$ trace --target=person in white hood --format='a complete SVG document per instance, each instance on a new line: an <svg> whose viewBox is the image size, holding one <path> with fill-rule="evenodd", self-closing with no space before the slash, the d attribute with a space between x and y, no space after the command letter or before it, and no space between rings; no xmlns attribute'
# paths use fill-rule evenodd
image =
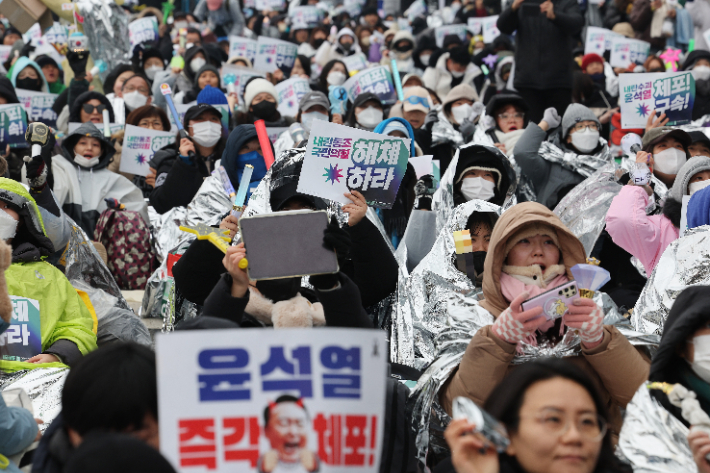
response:
<svg viewBox="0 0 710 473"><path fill-rule="evenodd" d="M362 52L357 40L355 33L349 28L343 28L337 33L334 44L326 40L319 48L315 56L316 63L323 67L330 61L334 59L340 59L357 54Z"/></svg>

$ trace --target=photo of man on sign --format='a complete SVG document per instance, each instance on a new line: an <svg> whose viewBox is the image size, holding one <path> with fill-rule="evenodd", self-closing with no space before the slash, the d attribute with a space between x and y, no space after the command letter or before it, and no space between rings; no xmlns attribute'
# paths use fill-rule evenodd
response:
<svg viewBox="0 0 710 473"><path fill-rule="evenodd" d="M302 399L289 395L281 395L264 409L264 435L269 441L272 449L263 455L258 461L257 468L260 473L314 473L320 471L320 461L316 453L307 449L308 435L310 420Z"/></svg>

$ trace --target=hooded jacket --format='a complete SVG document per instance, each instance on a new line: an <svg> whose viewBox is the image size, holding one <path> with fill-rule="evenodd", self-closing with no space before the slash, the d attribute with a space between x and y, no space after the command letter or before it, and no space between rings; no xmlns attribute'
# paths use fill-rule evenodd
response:
<svg viewBox="0 0 710 473"><path fill-rule="evenodd" d="M511 305L502 294L500 279L503 264L506 258L505 249L509 238L526 225L536 223L542 223L555 229L559 243L561 262L567 270L568 279L572 279L570 267L586 261L583 245L551 211L538 203L526 202L517 205L503 213L493 229L484 265L483 290L484 300L479 304L496 318ZM581 348L582 356L570 356L568 360L587 372L594 381L610 411L610 428L617 433L621 426L620 410L631 400L637 388L646 378L648 371L648 362L615 327L605 325L603 341L592 350ZM490 325L477 331L470 342L458 369L452 376L440 396L443 408L450 414L453 399L458 396L465 396L482 405L494 387L515 367L512 363L515 356L516 345L504 341L495 336Z"/></svg>
<svg viewBox="0 0 710 473"><path fill-rule="evenodd" d="M234 189L238 189L242 176L244 170L247 164L251 164L254 168L250 181L250 185L247 195L247 201L267 171L263 157L260 153L254 158L247 159L245 155L240 155L239 151L250 141L257 138L257 133L254 125L238 125L230 134L222 156L221 164L226 170Z"/></svg>
<svg viewBox="0 0 710 473"><path fill-rule="evenodd" d="M482 167L496 170L499 174L499 181L496 183L495 196L488 201L499 206L503 206L507 196L509 187L515 180L515 173L509 161L501 151L494 147L472 144L472 145L460 147L454 180L454 205L457 206L467 201L460 190L462 180L460 181L465 170L471 167Z"/></svg>
<svg viewBox="0 0 710 473"><path fill-rule="evenodd" d="M34 300L39 310L42 348L43 352L56 355L66 364L70 365L80 360L82 356L96 348L96 337L97 321L65 276L56 268L44 260L50 254L54 252L54 247L46 234L40 212L34 200L20 183L0 177L0 200L8 203L19 215L21 224L12 242L13 253L11 266L5 271L9 295ZM22 369L32 369L42 365L16 361L0 361L0 369L10 371Z"/></svg>
<svg viewBox="0 0 710 473"><path fill-rule="evenodd" d="M54 176L54 191L56 199L61 208L90 235L93 236L96 223L101 213L107 209L106 198L114 198L125 205L126 209L139 212L148 225L149 221L147 209L141 190L123 176L109 171L107 167L115 152L114 147L90 121L83 124L65 138L62 144L62 153L52 158L52 172ZM100 140L102 149L98 164L90 168L79 166L74 160L75 155L74 148L81 136L88 136Z"/></svg>
<svg viewBox="0 0 710 473"><path fill-rule="evenodd" d="M0 76L0 97L5 98L7 104L19 103L13 83L6 77Z"/></svg>
<svg viewBox="0 0 710 473"><path fill-rule="evenodd" d="M110 123L115 123L115 117L112 105L108 98L103 94L93 91L87 91L78 96L76 100L70 105L69 114L69 122L81 123L81 109L84 104L93 99L99 100L104 105L105 105L109 113Z"/></svg>
<svg viewBox="0 0 710 473"><path fill-rule="evenodd" d="M614 243L639 259L648 275L651 274L667 246L679 237L679 230L666 215L646 215L646 209L650 203L648 193L641 187L628 185L623 187L618 195L613 199L606 218L606 229ZM688 186L690 179L699 172L710 170L710 158L702 156L696 156L687 161L679 170L665 205L672 205L679 206L684 196L689 195Z"/></svg>
<svg viewBox="0 0 710 473"><path fill-rule="evenodd" d="M218 84L217 89L221 89L221 79L219 70L215 67L210 64L206 64L198 70L194 77L192 89L184 92L182 99L182 103L186 104L192 102L196 100L198 95L202 89L199 86L198 81L201 74L206 71L211 71L217 76L218 80ZM178 97L176 96L175 100L178 100Z"/></svg>
<svg viewBox="0 0 710 473"><path fill-rule="evenodd" d="M695 79L696 89L696 94L692 112L692 119L697 120L710 113L710 79L702 80ZM687 55L682 68L683 71L690 71L694 67L698 60L703 59L710 61L710 51L700 49L696 49Z"/></svg>
<svg viewBox="0 0 710 473"><path fill-rule="evenodd" d="M345 27L340 29L337 34L334 45L326 41L324 42L317 51L315 55L315 61L322 67L332 60L335 59L339 59L361 53L362 51L355 33L349 28ZM340 38L346 35L351 36L354 41L349 51L345 51L340 44Z"/></svg>
<svg viewBox="0 0 710 473"><path fill-rule="evenodd" d="M435 66L427 67L422 78L425 86L435 91L441 97L445 97L452 89L452 84L453 76L447 69L446 64L451 54L447 52L439 57ZM465 97L475 102L479 98L476 89L475 79L482 74L481 68L472 63L468 63L462 82L458 85L465 84L473 88L474 92L473 96Z"/></svg>
<svg viewBox="0 0 710 473"><path fill-rule="evenodd" d="M190 63L196 54L202 53L206 63L204 64L209 64L209 56L206 50L200 46L194 46L187 50L183 56L185 65L182 71L178 74L174 74L169 66L165 70L157 72L154 78L152 88L153 105L166 108L167 104L161 90L161 84L166 83L171 87L173 98L180 92L188 92L193 88L195 81L196 73L191 70Z"/></svg>
<svg viewBox="0 0 710 473"><path fill-rule="evenodd" d="M8 73L10 79L13 86L17 88L16 82L18 76L22 70L28 66L32 67L37 71L38 75L41 80L42 84L41 88L41 92L45 93L49 93L49 87L41 68L38 64L31 60L27 57L23 56L18 58L18 59Z"/></svg>
<svg viewBox="0 0 710 473"><path fill-rule="evenodd" d="M211 11L207 8L207 4L206 0L201 0L195 8L194 15L201 21L207 21L211 30L215 32L218 37L227 36L242 36L245 28L245 20L241 10L240 3L235 0L223 0L220 8L215 11Z"/></svg>

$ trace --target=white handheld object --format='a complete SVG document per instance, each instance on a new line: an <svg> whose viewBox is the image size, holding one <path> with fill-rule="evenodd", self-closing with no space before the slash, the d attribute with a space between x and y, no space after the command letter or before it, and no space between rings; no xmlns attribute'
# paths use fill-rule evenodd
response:
<svg viewBox="0 0 710 473"><path fill-rule="evenodd" d="M111 135L110 128L110 115L108 110L104 109L102 113L103 118L104 134L105 137L109 137Z"/></svg>
<svg viewBox="0 0 710 473"><path fill-rule="evenodd" d="M32 158L36 157L41 155L41 151L42 147L40 144L32 144L31 150L31 154Z"/></svg>

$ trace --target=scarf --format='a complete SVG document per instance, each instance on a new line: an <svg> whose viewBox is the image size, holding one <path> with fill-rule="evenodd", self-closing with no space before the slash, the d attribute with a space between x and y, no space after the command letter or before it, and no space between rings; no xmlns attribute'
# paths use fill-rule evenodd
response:
<svg viewBox="0 0 710 473"><path fill-rule="evenodd" d="M593 155L576 154L569 151L565 152L560 147L549 141L544 141L539 148L539 155L544 159L550 162L556 163L569 170L577 173L586 178L605 165L613 162L606 140L600 139L603 145L600 151Z"/></svg>
<svg viewBox="0 0 710 473"><path fill-rule="evenodd" d="M504 144L506 148L506 155L512 155L513 151L516 144L524 132L525 130L524 128L505 133L499 130L495 130L495 134L500 143Z"/></svg>

